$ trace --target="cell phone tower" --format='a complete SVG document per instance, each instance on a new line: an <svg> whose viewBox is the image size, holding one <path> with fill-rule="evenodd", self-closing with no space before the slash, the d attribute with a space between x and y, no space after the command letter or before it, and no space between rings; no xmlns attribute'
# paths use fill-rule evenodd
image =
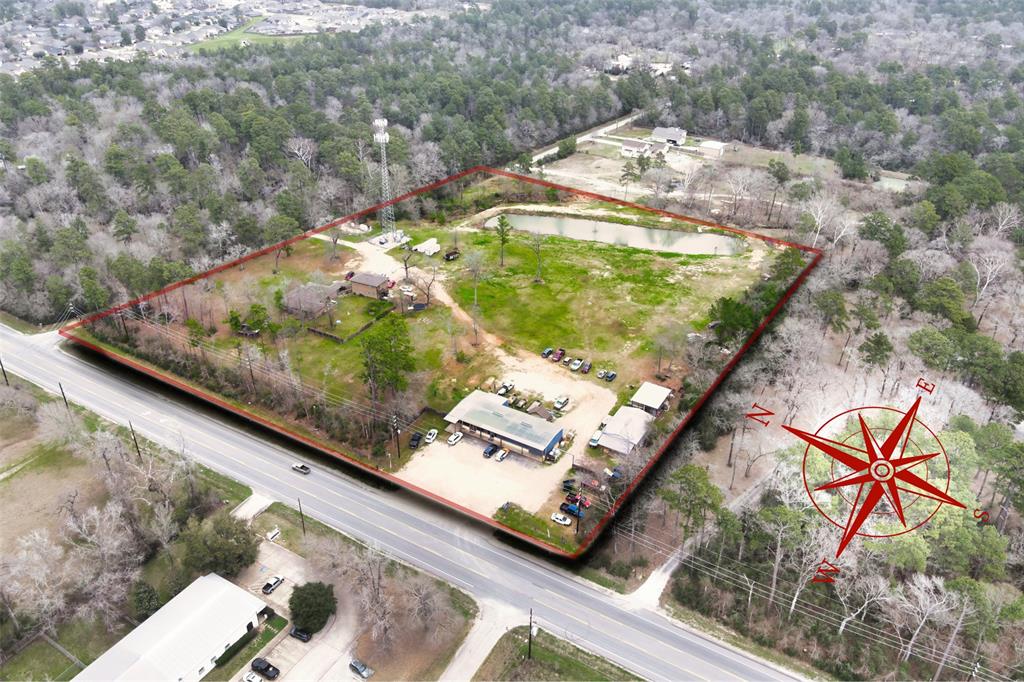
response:
<svg viewBox="0 0 1024 682"><path fill-rule="evenodd" d="M390 183L390 176L387 158L387 145L389 141L389 134L387 130L388 123L386 118L378 118L373 121L374 137L374 142L380 145L381 197L381 203L389 202L392 198ZM389 204L380 210L380 220L383 231L394 239L396 235L396 230L393 207Z"/></svg>

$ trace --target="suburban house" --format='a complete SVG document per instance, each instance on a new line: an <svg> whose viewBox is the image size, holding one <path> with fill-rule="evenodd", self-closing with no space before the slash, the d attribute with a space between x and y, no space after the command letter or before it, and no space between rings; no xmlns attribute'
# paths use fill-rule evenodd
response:
<svg viewBox="0 0 1024 682"><path fill-rule="evenodd" d="M562 440L563 429L540 418L508 407L506 399L493 393L475 390L460 402L445 416L445 420L453 425L455 429L518 453L541 457L549 456L556 445Z"/></svg>
<svg viewBox="0 0 1024 682"><path fill-rule="evenodd" d="M388 280L385 276L368 273L360 272L354 275L349 281L351 285L353 293L375 299L380 299L386 296L388 288Z"/></svg>
<svg viewBox="0 0 1024 682"><path fill-rule="evenodd" d="M672 395L671 389L660 385L645 381L639 388L629 401L628 405L645 411L652 415L657 416L667 407Z"/></svg>
<svg viewBox="0 0 1024 682"><path fill-rule="evenodd" d="M641 140L630 140L626 141L623 141L620 150L621 156L628 158L636 158L645 154L650 145L648 142Z"/></svg>
<svg viewBox="0 0 1024 682"><path fill-rule="evenodd" d="M73 679L83 681L142 680L182 682L198 681L211 671L220 657L247 634L258 626L261 613L269 607L260 599L218 575L212 573L197 579L93 662Z"/></svg>
<svg viewBox="0 0 1024 682"><path fill-rule="evenodd" d="M676 146L682 146L686 141L687 131L676 127L656 127L652 132L650 138L653 142L670 144Z"/></svg>
<svg viewBox="0 0 1024 682"><path fill-rule="evenodd" d="M623 406L609 419L598 442L598 446L620 455L628 455L643 441L650 424L654 419L653 415L641 409L627 406Z"/></svg>
<svg viewBox="0 0 1024 682"><path fill-rule="evenodd" d="M350 288L347 282L334 281L330 284L322 284L310 283L295 287L284 294L282 302L285 311L297 317L305 319L311 319L322 315L339 296Z"/></svg>

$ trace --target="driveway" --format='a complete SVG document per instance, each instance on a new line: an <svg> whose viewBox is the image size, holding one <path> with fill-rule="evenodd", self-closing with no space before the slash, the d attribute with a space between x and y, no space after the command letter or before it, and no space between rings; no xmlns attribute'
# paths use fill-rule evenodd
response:
<svg viewBox="0 0 1024 682"><path fill-rule="evenodd" d="M255 594L271 605L279 613L290 619L290 612L288 602L295 585L304 583L311 578L304 558L272 542L264 540L260 545L256 562L245 568L233 582ZM270 595L263 595L262 586L274 575L284 577L284 582Z"/></svg>

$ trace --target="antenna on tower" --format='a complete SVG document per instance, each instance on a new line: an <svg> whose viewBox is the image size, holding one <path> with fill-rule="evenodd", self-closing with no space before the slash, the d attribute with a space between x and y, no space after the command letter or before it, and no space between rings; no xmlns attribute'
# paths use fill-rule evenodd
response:
<svg viewBox="0 0 1024 682"><path fill-rule="evenodd" d="M386 118L378 118L373 121L374 136L374 142L380 146L381 192L381 203L391 202L392 196L390 182L390 176L387 158L387 144L389 140L389 134L387 130L388 123ZM389 204L382 208L380 215L380 220L383 231L391 236L393 241L396 237L396 230L393 207Z"/></svg>

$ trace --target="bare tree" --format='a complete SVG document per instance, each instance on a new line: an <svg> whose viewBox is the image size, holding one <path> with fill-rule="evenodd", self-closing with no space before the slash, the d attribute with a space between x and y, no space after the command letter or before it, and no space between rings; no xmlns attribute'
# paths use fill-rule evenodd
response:
<svg viewBox="0 0 1024 682"><path fill-rule="evenodd" d="M315 170L316 160L318 152L318 146L315 141L304 137L292 137L287 140L285 147L288 154L298 159L312 172Z"/></svg>
<svg viewBox="0 0 1024 682"><path fill-rule="evenodd" d="M432 299L432 288L436 280L438 271L436 266L432 266L430 270L430 274L429 278L425 275L416 278L414 282L416 287L425 296L425 304L429 306Z"/></svg>
<svg viewBox="0 0 1024 682"><path fill-rule="evenodd" d="M532 233L529 241L529 245L535 256L537 263L537 268L534 282L539 283L543 281L542 276L542 263L541 252L544 239L543 235L536 233Z"/></svg>
<svg viewBox="0 0 1024 682"><path fill-rule="evenodd" d="M990 222L992 226L992 236L1001 236L1012 234L1022 223L1021 209L1018 205L1005 202L1000 202L991 208L991 218Z"/></svg>
<svg viewBox="0 0 1024 682"><path fill-rule="evenodd" d="M907 661L913 653L914 648L923 629L929 622L940 618L956 607L953 595L946 588L944 579L939 576L932 576L916 573L892 593L891 597L886 603L888 613L898 627L910 630L910 636L904 646L900 660Z"/></svg>
<svg viewBox="0 0 1024 682"><path fill-rule="evenodd" d="M975 272L976 287L975 298L972 309L985 297L991 285L998 280L1001 274L1012 260L1002 240L993 240L986 238L979 238L975 242L967 256L967 261Z"/></svg>
<svg viewBox="0 0 1024 682"><path fill-rule="evenodd" d="M38 624L45 631L53 633L69 607L68 598L73 585L70 574L71 564L67 561L65 549L49 537L48 533L37 529L18 539L15 552L8 562L6 587L10 592L19 611Z"/></svg>
<svg viewBox="0 0 1024 682"><path fill-rule="evenodd" d="M410 265L417 255L417 253L410 248L405 251L401 257L405 275L404 281L407 282L411 281L409 274Z"/></svg>
<svg viewBox="0 0 1024 682"><path fill-rule="evenodd" d="M72 444L81 438L83 434L82 423L76 413L65 408L64 403L55 401L41 405L37 411L37 421L39 433L47 442L55 444Z"/></svg>
<svg viewBox="0 0 1024 682"><path fill-rule="evenodd" d="M463 258L465 270L466 269L473 281L473 307L478 308L478 287L481 280L485 278L487 271L483 252L478 250L473 251L468 251Z"/></svg>
<svg viewBox="0 0 1024 682"><path fill-rule="evenodd" d="M330 240L332 245L331 260L337 260L338 256L337 254L338 248L338 244L343 234L339 227L331 227L326 233Z"/></svg>
<svg viewBox="0 0 1024 682"><path fill-rule="evenodd" d="M842 635L849 622L857 618L863 618L871 606L881 603L888 598L891 590L888 580L882 576L861 571L851 572L846 578L835 582L835 593L843 611L843 616L838 629L838 634Z"/></svg>

